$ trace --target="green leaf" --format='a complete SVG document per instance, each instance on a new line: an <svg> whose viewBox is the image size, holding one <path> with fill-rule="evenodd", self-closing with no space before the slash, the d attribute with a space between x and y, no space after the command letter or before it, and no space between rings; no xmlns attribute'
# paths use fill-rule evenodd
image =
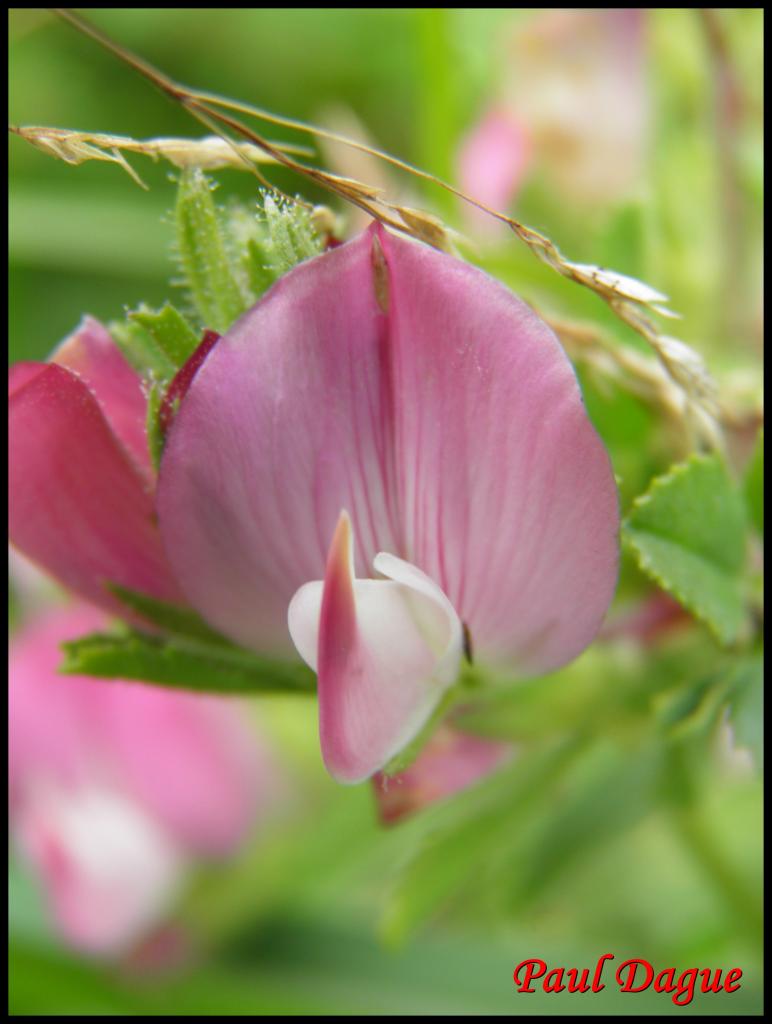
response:
<svg viewBox="0 0 772 1024"><path fill-rule="evenodd" d="M299 263L322 252L324 247L322 240L313 228L308 210L299 204L290 202L283 198L265 194L263 198L263 219L249 218L244 211L234 211L230 221L234 236L240 235L245 239L238 248L242 253L241 265L254 301L258 299L276 280Z"/></svg>
<svg viewBox="0 0 772 1024"><path fill-rule="evenodd" d="M126 359L139 375L145 378L154 378L165 381L170 380L175 374L177 367L159 346L151 333L139 323L130 320L109 322L108 328L116 344Z"/></svg>
<svg viewBox="0 0 772 1024"><path fill-rule="evenodd" d="M230 648L197 641L190 638L153 636L129 629L114 634L96 633L63 644L65 659L60 670L68 674L89 675L109 679L132 679L183 689L218 694L314 693L315 689L315 676L303 663L262 658L234 647Z"/></svg>
<svg viewBox="0 0 772 1024"><path fill-rule="evenodd" d="M199 340L192 326L172 304L167 302L160 310L153 310L144 305L129 313L126 322L112 322L109 328L116 343L133 368L144 378L147 396L146 429L149 450L153 467L158 471L164 440L159 421L159 413L168 384L196 349Z"/></svg>
<svg viewBox="0 0 772 1024"><path fill-rule="evenodd" d="M654 480L647 493L637 499L622 529L623 540L636 555L641 569L707 625L722 644L730 644L738 638L745 623L742 571L745 557L746 523L743 502L718 455L692 457L684 463L672 467L668 474Z"/></svg>
<svg viewBox="0 0 772 1024"><path fill-rule="evenodd" d="M166 388L165 382L153 380L149 384L146 417L146 433L149 451L153 467L157 473L160 467L160 460L163 452L164 438L160 424L159 415Z"/></svg>
<svg viewBox="0 0 772 1024"><path fill-rule="evenodd" d="M177 370L185 363L195 350L199 342L199 338L189 323L175 307L167 302L160 310L154 311L143 305L139 309L128 314L130 322L138 323L154 341L167 361Z"/></svg>
<svg viewBox="0 0 772 1024"><path fill-rule="evenodd" d="M212 194L212 184L199 169L186 169L180 177L175 214L177 234L177 250L185 281L205 326L223 334L248 306L248 301L242 293L229 258L227 241Z"/></svg>
<svg viewBox="0 0 772 1024"><path fill-rule="evenodd" d="M269 248L264 240L249 238L244 251L243 263L250 289L255 299L263 294L276 281L276 275L271 266Z"/></svg>
<svg viewBox="0 0 772 1024"><path fill-rule="evenodd" d="M165 602L114 583L107 583L106 588L130 610L138 613L148 621L170 634L231 648L238 653L242 651L225 637L215 631L192 609Z"/></svg>
<svg viewBox="0 0 772 1024"><path fill-rule="evenodd" d="M299 263L323 252L324 242L314 229L309 212L305 206L267 192L262 194L262 210L251 211L237 202L224 209L217 208L212 196L212 184L199 169L184 172L180 180L176 210L177 248L185 282L205 326L223 332L280 277Z"/></svg>
<svg viewBox="0 0 772 1024"><path fill-rule="evenodd" d="M764 529L764 441L762 428L759 433L753 455L746 471L744 485L744 492L750 518L754 525L763 537Z"/></svg>
<svg viewBox="0 0 772 1024"><path fill-rule="evenodd" d="M301 206L274 199L271 195L265 195L263 207L266 219L268 236L270 240L271 266L277 278L302 261L322 251L322 243L312 228L308 212Z"/></svg>

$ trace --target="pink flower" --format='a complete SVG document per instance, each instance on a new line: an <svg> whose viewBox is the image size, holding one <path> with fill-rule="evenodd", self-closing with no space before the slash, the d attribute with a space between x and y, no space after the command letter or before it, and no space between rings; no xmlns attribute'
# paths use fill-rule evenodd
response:
<svg viewBox="0 0 772 1024"><path fill-rule="evenodd" d="M261 652L292 654L292 643L318 674L321 747L328 770L342 782L360 781L380 769L416 735L458 675L467 634L476 660L522 674L548 672L575 658L596 634L614 592L617 568L618 499L608 457L587 416L571 364L551 331L518 299L493 279L461 261L377 228L289 273L221 339L196 377L169 432L158 485L159 520L167 556L189 601L208 621L238 643Z"/></svg>
<svg viewBox="0 0 772 1024"><path fill-rule="evenodd" d="M445 725L438 729L415 760L405 771L389 776L379 773L374 776L373 782L382 822L392 824L430 804L469 787L500 766L513 755L512 745L467 734Z"/></svg>
<svg viewBox="0 0 772 1024"><path fill-rule="evenodd" d="M102 325L88 317L56 351L49 364L23 363L12 367L9 382L9 536L16 547L75 592L110 611L126 612L103 586L108 581L166 600L180 600L180 593L168 567L156 525L154 499L155 478L150 465L145 432L146 401L139 378L125 360Z"/></svg>
<svg viewBox="0 0 772 1024"><path fill-rule="evenodd" d="M530 160L530 146L527 129L506 106L496 105L489 109L463 140L459 153L459 185L464 192L497 211L506 212L520 188ZM494 230L498 223L478 209L467 208L481 230Z"/></svg>
<svg viewBox="0 0 772 1024"><path fill-rule="evenodd" d="M124 950L162 917L192 857L226 855L244 841L257 813L266 808L276 784L273 769L237 703L128 683L58 675L59 642L103 625L103 616L86 605L53 611L33 621L11 644L9 672L9 793L11 829L20 851L41 877L58 927L68 942L90 952L110 954Z"/></svg>

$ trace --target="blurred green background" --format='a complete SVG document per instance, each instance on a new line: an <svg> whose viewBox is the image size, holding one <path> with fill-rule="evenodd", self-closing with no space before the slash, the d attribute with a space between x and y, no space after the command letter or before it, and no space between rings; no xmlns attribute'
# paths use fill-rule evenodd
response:
<svg viewBox="0 0 772 1024"><path fill-rule="evenodd" d="M370 788L340 789L325 777L318 755L315 709L300 700L269 700L258 709L285 749L297 795L286 817L232 865L198 873L177 910L197 952L192 966L166 976L142 975L76 958L55 940L32 878L11 858L11 1010L16 1013L760 1013L761 786L757 771L730 747L721 715L711 704L710 681L729 665L704 627L690 624L644 646L628 638L598 644L561 673L506 690L482 730L513 739L521 752L514 764L478 789L388 831L378 826ZM612 203L590 205L552 194L532 175L515 199L515 216L552 237L569 256L641 277L669 295L684 318L673 332L700 349L719 378L757 388L760 370L761 134L762 14L756 9L719 11L720 47L694 9L646 12L646 84L650 106L644 168L635 187ZM352 112L378 146L448 178L454 177L459 145L506 79L507 37L535 14L527 10L94 10L88 16L122 43L185 83L313 122ZM155 305L170 296L173 176L168 165L130 158L151 189L144 193L118 167L96 163L69 167L10 137L10 360L43 359L87 311L106 321L143 301ZM98 46L42 10L10 11L10 121L150 137L204 134L186 115ZM732 996L697 997L689 1008L674 1007L667 994L620 995L612 986L593 998L515 994L510 974L519 960L539 956L552 965L589 966L606 952L649 959L655 966L744 968L744 986ZM612 454L625 504L682 453L645 403L583 376L588 407ZM621 344L639 344L591 295L562 280L510 236L481 248L477 259L542 310L598 324ZM393 177L395 187L464 230L460 209L442 195ZM254 197L255 180L236 171L220 171L218 196ZM652 592L636 569L624 566L617 608ZM727 72L743 97L728 139L720 105ZM318 201L325 198L282 171L270 171L272 182ZM730 671L758 672L758 662L749 657Z"/></svg>

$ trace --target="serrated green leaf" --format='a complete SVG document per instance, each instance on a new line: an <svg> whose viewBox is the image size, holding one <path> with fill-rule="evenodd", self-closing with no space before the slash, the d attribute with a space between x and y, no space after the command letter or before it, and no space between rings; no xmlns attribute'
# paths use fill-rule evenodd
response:
<svg viewBox="0 0 772 1024"><path fill-rule="evenodd" d="M718 455L692 457L686 462L673 467L668 474L654 480L647 493L636 500L622 530L623 540L636 554L641 569L708 626L722 644L729 644L737 639L745 622L742 572L745 558L746 524L743 502Z"/></svg>
<svg viewBox="0 0 772 1024"><path fill-rule="evenodd" d="M212 193L212 185L200 169L187 169L180 176L175 213L178 254L185 281L205 326L223 334L248 306L248 300L242 293L230 262L227 243Z"/></svg>
<svg viewBox="0 0 772 1024"><path fill-rule="evenodd" d="M182 315L172 304L167 302L160 310L152 310L143 305L139 309L128 314L130 322L138 323L155 342L169 363L177 370L185 363L195 350L199 342L197 334Z"/></svg>
<svg viewBox="0 0 772 1024"><path fill-rule="evenodd" d="M751 520L763 537L764 530L764 438L762 429L759 433L754 452L745 474L744 491L746 502Z"/></svg>
<svg viewBox="0 0 772 1024"><path fill-rule="evenodd" d="M227 648L180 637L169 638L153 636L129 629L118 633L96 633L62 644L66 659L59 670L67 674L88 675L108 679L132 679L182 689L217 694L315 693L315 676L303 663L261 658L236 648Z"/></svg>

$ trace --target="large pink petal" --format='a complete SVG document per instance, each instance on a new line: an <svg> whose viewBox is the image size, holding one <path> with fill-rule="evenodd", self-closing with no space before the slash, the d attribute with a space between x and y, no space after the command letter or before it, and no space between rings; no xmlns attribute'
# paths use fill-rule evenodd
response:
<svg viewBox="0 0 772 1024"><path fill-rule="evenodd" d="M572 659L589 643L599 627L616 585L618 550L618 500L609 458L587 415L571 364L551 330L521 301L499 283L469 265L428 248L383 233L382 239L394 299L390 321L390 363L394 392L398 397L394 427L402 538L408 557L442 588L469 629L475 653L526 672L548 671Z"/></svg>
<svg viewBox="0 0 772 1024"><path fill-rule="evenodd" d="M577 655L594 635L609 603L616 580L618 514L616 492L608 457L585 412L572 367L552 332L525 305L496 281L465 263L378 229L293 270L223 337L196 378L173 425L161 469L158 507L169 557L191 601L215 625L249 647L282 649L287 643L284 619L290 597L303 582L322 579L326 544L341 508L351 511L360 564L368 566L379 549L413 563L441 588L470 629L475 653L530 672L552 669Z"/></svg>
<svg viewBox="0 0 772 1024"><path fill-rule="evenodd" d="M21 551L79 594L113 611L120 608L103 587L107 580L161 598L179 601L179 592L170 574L156 526L153 497L147 481L108 424L99 403L85 382L60 365L31 366L25 363L12 374L9 409L9 538Z"/></svg>
<svg viewBox="0 0 772 1024"><path fill-rule="evenodd" d="M47 364L29 362L25 363L18 363L9 367L8 375L9 387L9 399L17 391L36 377L45 371Z"/></svg>
<svg viewBox="0 0 772 1024"><path fill-rule="evenodd" d="M103 325L91 317L85 317L79 326L52 354L51 361L67 368L87 385L97 400L107 421L118 438L122 442L137 464L148 477L152 476L145 425L147 400L143 392L141 379L130 366Z"/></svg>
<svg viewBox="0 0 772 1024"><path fill-rule="evenodd" d="M358 559L368 567L379 549L400 553L392 444L389 430L394 400L390 379L388 325L373 292L370 235L365 235L291 271L217 343L193 382L168 435L159 478L158 503L161 530L173 569L191 603L213 624L240 643L257 650L292 651L285 619L290 598L302 583L323 578L327 548L342 507L354 517Z"/></svg>

